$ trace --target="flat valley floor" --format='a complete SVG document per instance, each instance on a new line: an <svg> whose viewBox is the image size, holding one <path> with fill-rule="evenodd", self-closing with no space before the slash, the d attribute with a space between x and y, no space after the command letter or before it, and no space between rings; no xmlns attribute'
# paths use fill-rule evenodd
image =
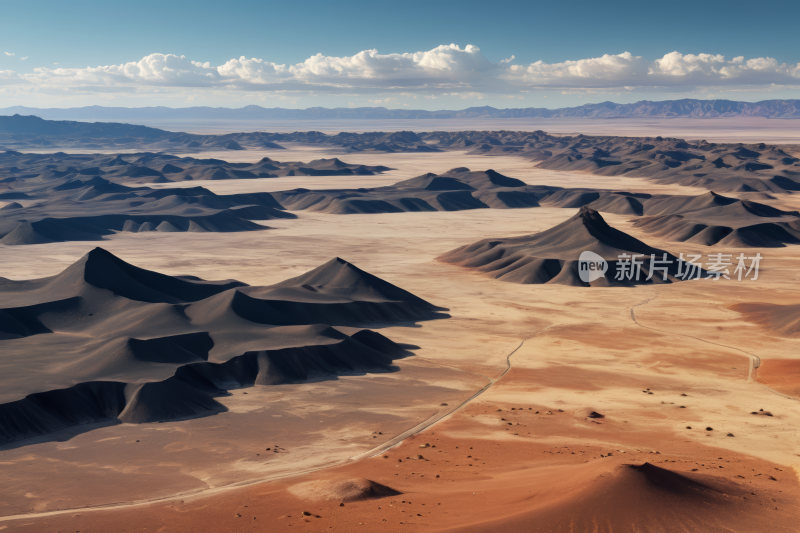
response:
<svg viewBox="0 0 800 533"><path fill-rule="evenodd" d="M83 427L0 448L0 531L521 531L628 531L625 515L646 531L674 531L673 523L692 531L794 531L800 512L800 339L781 337L738 312L752 303L796 304L800 295L800 247L740 250L763 255L758 280L680 283L629 288L586 288L505 283L434 259L440 254L480 239L537 233L572 217L576 209L542 208L344 215L298 211L296 220L269 220L269 231L234 233L149 233L112 235L101 246L129 263L166 274L240 280L255 286L276 283L339 257L438 306L447 307L452 318L378 329L394 341L419 346L412 356L396 362L399 371L336 377L315 382L238 390L222 401L229 411L209 417L156 424ZM381 164L397 169L376 177L300 177L201 183L217 193L387 185L406 178L462 166L477 170L489 168L532 184L612 188L634 192L704 194L705 190L654 184L643 179L538 170L523 158L470 156L459 152L423 154L343 154L323 148L292 147L283 151L224 153L228 160L255 161L266 155L282 161L337 156L350 163ZM55 275L94 247L97 243L72 242L12 247L0 245L0 272L5 278L24 279ZM731 487L717 508L702 500L680 507L661 506L640 484L653 473L628 466L645 464ZM399 495L350 503L310 496L307 487L362 477L395 489ZM716 248L659 240L636 229L628 216L603 214L613 227L674 254L721 252ZM794 194L769 204L784 209L800 209Z"/></svg>

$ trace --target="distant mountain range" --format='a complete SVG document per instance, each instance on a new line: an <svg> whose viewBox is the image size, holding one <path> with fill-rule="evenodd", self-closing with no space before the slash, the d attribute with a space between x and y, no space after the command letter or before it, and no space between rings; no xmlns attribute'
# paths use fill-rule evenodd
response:
<svg viewBox="0 0 800 533"><path fill-rule="evenodd" d="M169 119L235 119L239 120L254 119L263 120L278 119L413 119L504 118L594 118L602 119L625 118L675 118L682 117L703 118L736 117L800 118L800 100L767 100L753 103L724 100L683 99L657 102L643 101L630 104L619 104L607 102L560 109L530 108L497 109L489 106L468 108L461 110L441 110L433 111L421 110L389 109L382 107L336 108L331 109L319 107L300 109L268 108L252 105L241 108L190 107L186 108L153 107L133 108L92 106L66 109L53 108L42 109L19 106L0 108L0 115L32 115L51 120L121 120L125 121Z"/></svg>

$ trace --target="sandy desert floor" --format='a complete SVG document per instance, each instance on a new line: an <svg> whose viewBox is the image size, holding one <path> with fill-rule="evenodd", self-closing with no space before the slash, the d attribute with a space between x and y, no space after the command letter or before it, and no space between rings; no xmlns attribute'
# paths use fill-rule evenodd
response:
<svg viewBox="0 0 800 533"><path fill-rule="evenodd" d="M0 463L6 481L0 489L0 530L26 531L546 531L587 530L630 531L620 516L633 516L642 531L731 531L796 531L800 465L800 339L781 337L730 308L741 303L796 303L800 289L799 247L742 250L749 256L758 251L764 257L758 281L689 282L631 288L583 288L505 283L434 260L441 253L484 238L522 235L544 230L574 215L575 209L527 209L361 215L332 215L299 211L297 220L270 220L268 231L226 234L159 233L115 235L101 245L131 264L172 275L190 274L209 279L231 278L260 285L282 281L338 256L449 311L452 318L380 330L391 339L421 347L394 372L340 377L322 382L247 389L223 400L230 412L199 419L147 425L111 425L61 433L39 442L0 447ZM285 178L201 183L216 192L369 186L454 167L491 168L533 184L619 188L636 191L700 194L707 191L654 185L644 180L538 170L530 162L509 157L486 158L450 152L429 154L351 154L346 161L397 168L383 175L354 178ZM669 514L651 498L627 465L647 463L726 487L725 501L698 504ZM0 273L17 280L56 274L96 245L73 242L0 248ZM296 486L364 477L403 493L392 497L339 504ZM612 226L672 253L710 253L710 248L660 241L638 231L625 216L603 214ZM267 156L285 160L337 155L323 150L295 147ZM774 205L797 205L792 197Z"/></svg>

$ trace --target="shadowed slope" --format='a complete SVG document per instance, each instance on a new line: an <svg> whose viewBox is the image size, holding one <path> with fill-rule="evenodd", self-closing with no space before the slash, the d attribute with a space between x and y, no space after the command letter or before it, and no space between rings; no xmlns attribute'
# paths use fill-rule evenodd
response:
<svg viewBox="0 0 800 533"><path fill-rule="evenodd" d="M770 331L786 337L800 337L800 304L781 305L777 304L759 303L748 303L734 304L731 309L743 314L745 319L761 326Z"/></svg>
<svg viewBox="0 0 800 533"><path fill-rule="evenodd" d="M532 502L535 509L518 511L507 518L460 528L457 531L475 532L505 531L511 533L527 531L551 531L555 532L594 531L608 533L643 531L654 533L670 533L676 531L698 531L719 533L735 531L758 531L763 523L764 507L747 498L750 492L746 487L707 476L694 478L648 463L640 465L620 465L615 472L589 480L580 488L562 498L550 498L541 502ZM772 531L791 531L771 523Z"/></svg>
<svg viewBox="0 0 800 533"><path fill-rule="evenodd" d="M634 226L640 228L646 233L678 242L688 242L710 246L718 244L734 247L781 247L787 244L800 244L800 213L793 211L783 211L764 204L721 196L713 192L695 197L675 197L659 200L655 199L644 202L647 216L634 221Z"/></svg>
<svg viewBox="0 0 800 533"><path fill-rule="evenodd" d="M437 308L410 293L337 258L304 275L271 287L251 287L236 281L209 282L193 277L173 277L134 266L97 247L57 276L37 280L15 281L0 278L0 365L4 370L0 383L0 443L45 434L79 424L116 420L139 423L210 414L225 410L215 399L232 388L292 383L343 372L393 371L392 360L410 355L406 348L375 332L364 329L348 335L326 324L355 327L365 323L398 323L444 317Z"/></svg>
<svg viewBox="0 0 800 533"><path fill-rule="evenodd" d="M264 289L273 294L278 291L287 294L298 294L302 290L334 296L348 300L403 301L433 308L430 304L410 293L369 273L342 259L337 257L311 271L302 275L271 286Z"/></svg>
<svg viewBox="0 0 800 533"><path fill-rule="evenodd" d="M592 285L625 285L633 283L663 282L663 273L657 272L649 282L647 267L634 271L629 279L614 280L614 272L625 261L618 261L621 254L639 254L648 260L654 254L658 260L666 257L669 262L667 281L677 280L679 262L675 257L663 251L652 247L608 225L599 213L584 206L574 217L550 229L533 235L503 239L487 239L447 252L436 259L440 261L476 269L503 281L527 284L554 283L580 286L587 285L580 280L578 273L578 258L583 251L593 252L608 261L609 267L606 277L593 281Z"/></svg>
<svg viewBox="0 0 800 533"><path fill-rule="evenodd" d="M15 287L24 291L26 286L34 284L42 288L39 292L51 296L58 295L59 299L84 295L87 287L107 290L117 296L137 301L153 303L176 303L197 301L244 284L236 281L209 282L199 279L188 280L169 276L137 267L122 260L101 248L95 248L75 263L56 276L30 282L7 282L7 285L0 285L0 292L16 293ZM5 301L5 295L0 293L0 301Z"/></svg>

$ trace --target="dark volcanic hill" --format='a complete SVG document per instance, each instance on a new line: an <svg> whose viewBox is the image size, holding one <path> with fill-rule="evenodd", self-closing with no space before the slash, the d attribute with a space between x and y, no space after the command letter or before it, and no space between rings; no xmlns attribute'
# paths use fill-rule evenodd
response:
<svg viewBox="0 0 800 533"><path fill-rule="evenodd" d="M297 218L295 214L288 213L267 193L218 195L202 187L175 189L152 189L148 187L130 187L111 182L100 176L89 177L65 175L26 180L15 189L27 206L15 201L0 210L0 243L8 245L38 244L64 241L99 240L118 232L232 232L265 230L270 228L253 222L280 218Z"/></svg>
<svg viewBox="0 0 800 533"><path fill-rule="evenodd" d="M437 139L439 147L451 146L466 147L473 153L492 155L516 154L537 161L538 168L586 172L610 176L627 175L651 179L657 182L706 188L720 192L767 192L782 193L800 190L800 159L787 152L785 147L760 143L756 144L712 143L660 137L564 136L549 135L542 131L528 132L434 132L429 135Z"/></svg>
<svg viewBox="0 0 800 533"><path fill-rule="evenodd" d="M370 175L388 169L381 166L350 165L335 158L312 161L283 163L266 158L252 164L231 163L215 159L180 158L162 154L145 153L125 155L24 154L17 152L4 152L0 157L0 200L18 200L0 209L0 244L17 245L83 240L100 240L116 232L231 232L264 230L269 228L254 222L280 218L298 218L288 212L268 193L217 195L202 187L189 187L169 189L153 189L140 184L155 182L232 179L250 179L292 176Z"/></svg>
<svg viewBox="0 0 800 533"><path fill-rule="evenodd" d="M308 162L281 162L265 157L254 163L233 163L218 159L202 159L147 152L128 154L68 154L60 152L48 154L7 152L0 152L0 189L15 190L34 179L49 180L66 177L83 179L94 176L100 176L109 181L125 184L138 183L163 183L183 181L272 178L286 176L347 176L372 175L386 171L389 167L349 164L336 158L315 160Z"/></svg>
<svg viewBox="0 0 800 533"><path fill-rule="evenodd" d="M150 153L115 155L24 154L17 152L0 153L0 169L6 177L0 181L0 200L10 203L0 210L0 243L11 245L84 240L100 240L117 232L222 232L262 230L268 228L252 221L297 217L285 210L305 210L335 214L384 213L486 209L531 208L541 206L568 208L588 207L597 211L645 217L636 224L648 232L673 240L739 246L779 246L798 243L800 213L784 211L753 201L730 198L714 193L696 196L662 195L595 189L567 189L544 185L532 185L489 169L476 172L462 166L439 174L428 173L384 187L349 189L296 189L269 193L217 195L202 187L155 189L142 185L152 182L270 178L276 176L354 176L386 171L388 167L351 165L337 158L285 163L266 158L254 163L231 163L216 159L201 159ZM754 153L740 146L736 157L755 158Z"/></svg>
<svg viewBox="0 0 800 533"><path fill-rule="evenodd" d="M110 136L109 132L140 131L126 124L45 122L37 117L0 117L0 150L33 150L106 149L120 147L171 153L228 149L259 149L283 142L330 145L347 151L396 152L420 152L463 150L482 155L516 155L536 161L540 168L587 172L604 175L628 175L648 178L663 183L700 187L721 192L767 192L780 193L800 190L800 160L781 146L759 144L709 143L703 140L688 141L677 138L550 135L543 131L434 131L419 133L409 131L324 134L318 131L283 133L256 132L206 136L167 132L150 128L131 137ZM338 173L359 174L380 171L373 168L322 163L318 165L282 164L268 160L252 165L214 167L214 163L201 163L204 169L187 169L194 164L189 160L182 165L169 161L148 165L135 161L127 162L148 168L125 170L131 175L152 180L219 179L266 177L274 175L334 175ZM63 134L72 128L81 134Z"/></svg>
<svg viewBox="0 0 800 533"><path fill-rule="evenodd" d="M60 149L112 149L120 147L147 150L177 152L195 152L205 150L240 150L248 148L257 149L284 149L269 136L264 137L258 133L214 135L199 135L167 131L143 126L111 122L82 122L59 120L44 120L37 116L26 116L15 114L11 116L0 116L0 148L25 150Z"/></svg>
<svg viewBox="0 0 800 533"><path fill-rule="evenodd" d="M317 190L299 189L271 193L277 202L289 210L305 210L336 214L383 213L425 211L445 211L492 208L531 208L541 206L565 208L587 208L596 211L643 217L634 222L645 231L670 240L700 244L745 247L772 247L800 243L800 212L783 211L761 203L722 196L713 192L697 196L663 195L594 189L564 189L557 187L527 184L518 179L502 175L492 170L474 171L461 167L439 174L429 173L385 187L374 188Z"/></svg>
<svg viewBox="0 0 800 533"><path fill-rule="evenodd" d="M278 203L290 210L305 210L336 214L381 213L427 211L449 211L490 208L517 208L538 206L538 195L551 192L553 188L529 186L520 180L500 174L493 170L473 171L463 166L440 174L430 173L399 182L391 186L374 188L313 190L299 189L271 193Z"/></svg>
<svg viewBox="0 0 800 533"><path fill-rule="evenodd" d="M608 225L599 213L584 206L574 217L554 227L539 233L520 237L485 239L470 245L460 247L437 257L439 261L474 269L502 281L524 284L541 284L548 283L578 286L590 286L579 279L578 260L582 252L589 251L598 255L608 262L608 271L604 277L592 282L591 286L611 286L680 281L683 273L687 272L686 265L667 252L652 247ZM643 262L641 269L632 269L631 275L622 279L615 279L617 270L630 261L620 261L619 257L624 254L631 256L639 253ZM657 270L649 281L648 278L651 255L655 255L656 259L669 261L666 274Z"/></svg>
<svg viewBox="0 0 800 533"><path fill-rule="evenodd" d="M718 244L723 246L742 247L780 247L786 244L800 244L800 213L780 210L760 203L727 197L710 192L696 197L681 197L653 198L644 201L643 208L645 216L635 221L634 226L641 228L644 232L674 241L695 243L709 246Z"/></svg>
<svg viewBox="0 0 800 533"><path fill-rule="evenodd" d="M689 242L709 246L716 245L738 247L779 247L789 244L800 244L800 214L796 211L784 211L756 202L727 197L711 192L697 196L637 194L594 190L575 190L563 189L541 196L540 205L569 208L585 206L598 211L627 215L643 216L634 220L634 226L641 228L644 232L676 242Z"/></svg>
<svg viewBox="0 0 800 533"><path fill-rule="evenodd" d="M236 281L208 282L192 276L172 277L133 266L98 247L58 275L44 279L17 281L0 278L0 385L0 444L39 435L80 424L115 421L142 423L215 413L225 409L216 399L232 388L300 382L311 376L322 376L343 372L390 371L392 360L409 354L406 348L367 328L348 335L332 326L363 327L370 324L407 323L444 317L439 308L338 258L304 275L270 287L251 287Z"/></svg>

